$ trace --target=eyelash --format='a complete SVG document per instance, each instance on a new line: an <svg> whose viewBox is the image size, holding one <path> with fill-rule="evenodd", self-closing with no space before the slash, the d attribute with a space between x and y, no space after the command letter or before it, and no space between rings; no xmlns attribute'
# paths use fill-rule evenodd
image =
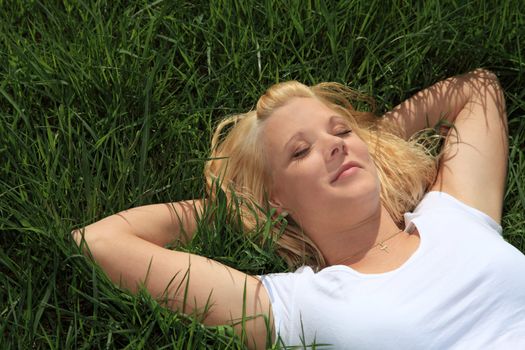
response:
<svg viewBox="0 0 525 350"><path fill-rule="evenodd" d="M343 131L336 134L338 136L345 136L351 133L352 131L351 129L347 129Z"/></svg>
<svg viewBox="0 0 525 350"><path fill-rule="evenodd" d="M303 158L307 155L310 149L310 147L308 147L295 152L292 157L295 160L299 160Z"/></svg>
<svg viewBox="0 0 525 350"><path fill-rule="evenodd" d="M292 158L297 161L302 159L309 153L310 149L310 147L308 147L303 149L302 149L293 153ZM347 130L342 131L335 134L336 136L345 137L352 133L352 131L351 129L347 129Z"/></svg>

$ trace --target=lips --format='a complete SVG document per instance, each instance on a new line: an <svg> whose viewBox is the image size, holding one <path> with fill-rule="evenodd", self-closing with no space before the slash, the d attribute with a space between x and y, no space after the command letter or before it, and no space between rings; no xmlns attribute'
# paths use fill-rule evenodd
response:
<svg viewBox="0 0 525 350"><path fill-rule="evenodd" d="M332 178L331 183L332 183L338 180L348 174L349 174L353 167L354 168L360 168L359 164L355 162L351 161L351 162L344 163L338 170L334 177Z"/></svg>

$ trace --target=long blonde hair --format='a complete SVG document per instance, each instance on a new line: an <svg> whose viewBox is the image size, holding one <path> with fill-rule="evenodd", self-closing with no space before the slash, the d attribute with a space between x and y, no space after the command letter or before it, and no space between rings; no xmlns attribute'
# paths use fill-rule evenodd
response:
<svg viewBox="0 0 525 350"><path fill-rule="evenodd" d="M213 186L218 180L223 191L227 194L235 193L236 198L241 198L240 211L243 224L248 233L254 230L257 224L265 220L271 207L267 196L272 185L272 181L265 157L261 135L262 126L266 119L277 109L296 97L310 97L318 99L329 107L347 118L354 131L368 146L370 154L376 166L381 186L381 202L399 227L403 225L403 213L413 210L435 178L437 169L437 160L415 141L406 141L400 137L394 126L383 123L373 112L374 104L372 99L338 83L322 83L310 87L295 81L273 84L258 101L255 109L243 114L230 116L219 123L213 135L211 145L211 156L205 167L205 176L210 196L214 195ZM325 266L324 258L316 246L290 217L285 228L274 227L272 232L277 240L277 251L292 268L304 264L320 268ZM372 108L371 112L355 110L351 101L368 103Z"/></svg>

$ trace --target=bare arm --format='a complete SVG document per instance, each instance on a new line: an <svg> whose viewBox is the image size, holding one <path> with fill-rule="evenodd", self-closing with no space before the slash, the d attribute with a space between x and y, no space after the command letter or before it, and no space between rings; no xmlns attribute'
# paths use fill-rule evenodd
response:
<svg viewBox="0 0 525 350"><path fill-rule="evenodd" d="M152 296L168 307L200 318L206 325L231 324L250 348L264 349L272 322L269 299L264 288L258 279L214 261L200 256L166 249L162 246L176 239L185 240L180 231L179 216L191 220L183 222L182 228L192 235L195 228L195 209L203 206L201 201L166 204L158 204L136 208L113 215L74 232L73 237L79 246L84 239L85 249L113 281L121 287L135 292L142 286L146 288Z"/></svg>
<svg viewBox="0 0 525 350"><path fill-rule="evenodd" d="M96 223L90 225L86 227L92 232L98 231L102 228L120 226L123 230L147 241L160 246L164 246L174 241L185 243L191 240L196 229L196 218L198 214L202 212L203 200L190 200L177 202L147 205L130 209L108 217Z"/></svg>
<svg viewBox="0 0 525 350"><path fill-rule="evenodd" d="M446 192L468 204L486 213L499 223L501 219L508 152L507 135L507 125L504 96L496 76L487 70L479 69L464 75L449 78L421 91L385 114L385 122L393 122L405 131L404 137L408 138L417 131L436 124L442 117L455 125L449 131L445 144L437 178L432 189Z"/></svg>

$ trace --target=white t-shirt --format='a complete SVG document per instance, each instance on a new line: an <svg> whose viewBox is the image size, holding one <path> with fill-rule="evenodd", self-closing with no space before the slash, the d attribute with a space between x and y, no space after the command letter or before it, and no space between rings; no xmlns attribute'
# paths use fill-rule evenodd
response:
<svg viewBox="0 0 525 350"><path fill-rule="evenodd" d="M420 245L411 257L400 267L392 271L376 274L364 274L342 265L330 266L316 273L309 267L303 267L292 273L267 274L260 277L270 297L277 333L285 345L329 344L334 349L525 349L525 255L502 239L502 228L487 215L442 192L429 192L413 212L404 214L408 233L415 224L420 236Z"/></svg>

